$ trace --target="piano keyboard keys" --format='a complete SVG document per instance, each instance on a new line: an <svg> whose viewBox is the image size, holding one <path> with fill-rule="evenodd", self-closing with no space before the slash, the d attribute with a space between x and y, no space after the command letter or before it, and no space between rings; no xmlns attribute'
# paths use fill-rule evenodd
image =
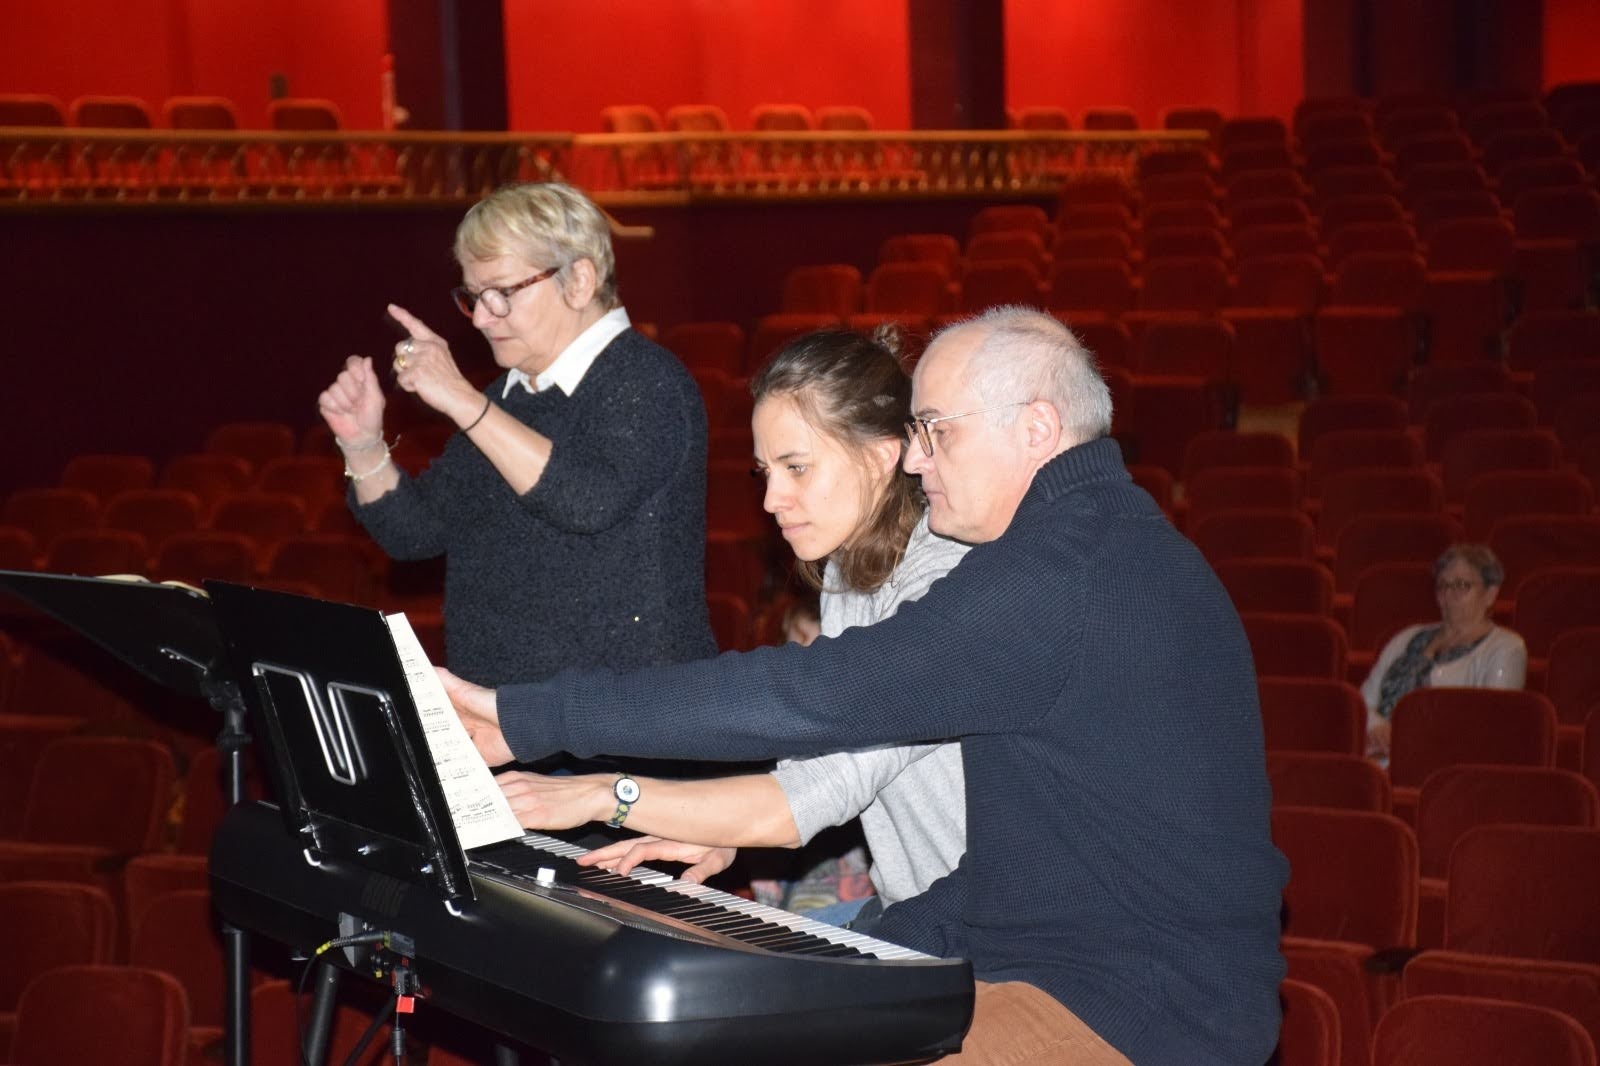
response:
<svg viewBox="0 0 1600 1066"><path fill-rule="evenodd" d="M567 862L557 864L557 879L765 950L830 957L867 957L884 960L914 960L931 958L923 953L768 906L709 887L676 879L643 865L622 876L596 867L578 867L574 861L587 850L543 834L529 833L518 840L479 851L474 860L504 866L515 875L531 877L542 866L552 866L552 856ZM517 847L529 849L525 855L518 852Z"/></svg>

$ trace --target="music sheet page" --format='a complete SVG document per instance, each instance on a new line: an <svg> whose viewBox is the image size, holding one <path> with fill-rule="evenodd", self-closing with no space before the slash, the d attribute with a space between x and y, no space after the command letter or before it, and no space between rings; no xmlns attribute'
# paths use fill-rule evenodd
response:
<svg viewBox="0 0 1600 1066"><path fill-rule="evenodd" d="M523 832L500 789L457 716L434 669L404 613L385 616L425 732L461 846L466 850L522 836Z"/></svg>

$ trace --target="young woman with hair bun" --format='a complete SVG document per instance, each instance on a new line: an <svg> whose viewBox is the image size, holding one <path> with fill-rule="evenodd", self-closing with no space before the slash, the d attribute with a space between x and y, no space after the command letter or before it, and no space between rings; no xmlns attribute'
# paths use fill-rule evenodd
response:
<svg viewBox="0 0 1600 1066"><path fill-rule="evenodd" d="M773 772L703 780L671 780L603 774L552 777L516 772L501 775L501 785L523 825L538 829L567 828L593 821L619 823L648 834L591 852L583 861L625 872L641 861L660 859L690 863L684 877L697 882L728 867L738 846L800 847L820 831L859 816L872 860L870 875L878 895L812 911L819 920L868 928L883 907L921 892L955 867L965 850L964 787L959 743L951 742L842 752L782 761ZM968 547L930 533L919 482L901 469L911 391L893 330L867 335L825 330L798 338L777 353L752 381L754 458L766 484L764 504L798 558L797 572L819 592L822 638L886 619L956 565Z"/></svg>

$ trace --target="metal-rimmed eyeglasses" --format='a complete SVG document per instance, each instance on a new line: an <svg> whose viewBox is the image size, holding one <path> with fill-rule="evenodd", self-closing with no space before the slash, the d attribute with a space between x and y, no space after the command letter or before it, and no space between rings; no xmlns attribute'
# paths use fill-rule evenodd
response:
<svg viewBox="0 0 1600 1066"><path fill-rule="evenodd" d="M1467 592L1479 586L1475 581L1462 579L1444 580L1436 581L1435 587L1436 593L1451 593L1458 594Z"/></svg>
<svg viewBox="0 0 1600 1066"><path fill-rule="evenodd" d="M472 317L480 300L492 315L503 318L510 313L510 297L517 292L550 278L559 272L560 267L551 267L515 284L501 287L487 287L476 293L462 285L451 289L451 295L458 309L466 316Z"/></svg>
<svg viewBox="0 0 1600 1066"><path fill-rule="evenodd" d="M908 442L919 443L925 455L931 458L934 454L933 436L930 428L939 423L1026 405L1031 401L1018 401L981 409L924 419L915 417L910 418L905 421Z"/></svg>

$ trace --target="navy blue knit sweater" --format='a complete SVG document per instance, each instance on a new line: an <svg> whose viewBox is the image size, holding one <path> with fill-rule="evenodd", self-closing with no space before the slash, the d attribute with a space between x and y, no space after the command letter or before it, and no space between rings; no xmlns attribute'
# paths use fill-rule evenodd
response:
<svg viewBox="0 0 1600 1066"><path fill-rule="evenodd" d="M551 459L536 486L520 498L467 437L454 433L441 455L417 479L403 477L398 488L354 513L388 555L401 560L447 555L444 614L448 666L461 675L487 685L546 677L567 666L626 669L715 655L704 593L706 415L696 384L673 354L629 329L604 348L570 397L556 387L533 395L518 386L502 399L503 374L486 391L508 414L552 439Z"/></svg>
<svg viewBox="0 0 1600 1066"><path fill-rule="evenodd" d="M542 683L500 689L498 701L506 738L521 758L552 752L750 759L881 743L962 737L967 787L968 852L960 868L923 894L888 909L877 934L933 954L969 957L980 980L1029 982L1049 992L1137 1064L1260 1064L1274 1047L1279 1015L1278 907L1288 868L1269 838L1269 799L1251 654L1236 614L1210 568L1127 475L1115 443L1104 439L1071 449L1040 470L1007 531L889 619L804 648L790 646L623 676L567 673Z"/></svg>

